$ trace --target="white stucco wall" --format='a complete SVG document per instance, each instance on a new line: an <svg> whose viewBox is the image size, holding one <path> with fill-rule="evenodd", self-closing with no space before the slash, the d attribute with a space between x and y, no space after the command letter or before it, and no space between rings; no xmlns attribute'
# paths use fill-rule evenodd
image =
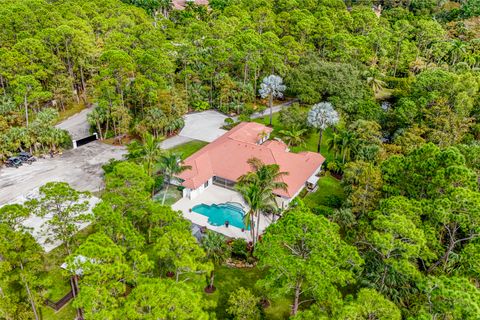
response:
<svg viewBox="0 0 480 320"><path fill-rule="evenodd" d="M314 177L320 173L321 171L321 166L309 177L310 178L306 180L308 180Z"/></svg>
<svg viewBox="0 0 480 320"><path fill-rule="evenodd" d="M305 182L302 188L301 188L290 198L283 197L278 195L276 201L279 208L288 208L289 205L292 200L297 197L306 186L306 180ZM319 166L315 171L309 178L309 179L319 174L321 170L321 166Z"/></svg>
<svg viewBox="0 0 480 320"><path fill-rule="evenodd" d="M196 189L192 189L186 188L183 190L183 197L191 199L193 199L203 192L206 188L205 183ZM208 185L207 187L211 186L213 182L213 177L211 177L208 181Z"/></svg>

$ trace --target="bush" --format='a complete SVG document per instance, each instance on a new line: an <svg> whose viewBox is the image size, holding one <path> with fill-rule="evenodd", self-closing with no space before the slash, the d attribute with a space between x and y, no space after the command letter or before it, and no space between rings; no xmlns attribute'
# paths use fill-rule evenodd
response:
<svg viewBox="0 0 480 320"><path fill-rule="evenodd" d="M332 216L335 210L330 207L322 205L320 205L312 209L312 212L316 214L317 215L319 215L327 217Z"/></svg>
<svg viewBox="0 0 480 320"><path fill-rule="evenodd" d="M290 128L297 127L301 129L307 128L307 111L300 107L298 103L293 103L290 107L280 110L279 115L279 119L283 127Z"/></svg>
<svg viewBox="0 0 480 320"><path fill-rule="evenodd" d="M326 198L326 204L328 207L335 208L340 208L342 205L342 200L339 196L335 195L328 195Z"/></svg>
<svg viewBox="0 0 480 320"><path fill-rule="evenodd" d="M243 259L247 258L248 254L247 248L247 244L246 240L242 239L235 239L232 243L232 255L238 258L242 258Z"/></svg>
<svg viewBox="0 0 480 320"><path fill-rule="evenodd" d="M229 114L230 112L230 105L228 104L223 104L218 107L218 109L219 111L225 114Z"/></svg>
<svg viewBox="0 0 480 320"><path fill-rule="evenodd" d="M113 172L114 167L119 163L123 161L120 160L110 159L107 163L102 166L102 168L105 174L107 174Z"/></svg>
<svg viewBox="0 0 480 320"><path fill-rule="evenodd" d="M226 118L224 121L225 125L230 125L234 123L235 121L231 118Z"/></svg>
<svg viewBox="0 0 480 320"><path fill-rule="evenodd" d="M195 111L204 111L210 109L210 106L208 102L204 101L195 101L192 105Z"/></svg>
<svg viewBox="0 0 480 320"><path fill-rule="evenodd" d="M234 320L249 319L255 320L256 319L260 319L260 311L258 307L261 300L253 294L250 290L240 287L235 291L230 294L228 301L229 308L228 306L227 312L232 315Z"/></svg>
<svg viewBox="0 0 480 320"><path fill-rule="evenodd" d="M242 115L239 115L238 120L241 122L247 122L251 120L249 115L244 114L240 114Z"/></svg>

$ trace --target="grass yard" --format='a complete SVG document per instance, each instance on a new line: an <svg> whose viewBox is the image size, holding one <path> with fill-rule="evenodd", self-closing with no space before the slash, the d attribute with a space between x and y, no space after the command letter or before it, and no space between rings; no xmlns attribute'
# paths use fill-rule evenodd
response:
<svg viewBox="0 0 480 320"><path fill-rule="evenodd" d="M59 117L57 121L58 122L60 122L78 113L87 107L85 105L84 103L75 104L77 103L74 104L69 106L63 111L60 111L59 113Z"/></svg>
<svg viewBox="0 0 480 320"><path fill-rule="evenodd" d="M71 320L75 319L76 315L76 311L72 306L71 302L67 304L61 309L57 312L56 312L52 309L50 307L44 306L40 307L40 311L41 317L42 320Z"/></svg>
<svg viewBox="0 0 480 320"><path fill-rule="evenodd" d="M342 202L345 198L344 192L339 180L332 176L328 174L321 177L318 182L318 188L315 192L307 194L303 200L308 207L313 208L320 206L325 206L332 207L332 197L338 197Z"/></svg>
<svg viewBox="0 0 480 320"><path fill-rule="evenodd" d="M172 153L176 153L181 155L182 159L184 159L188 157L209 143L206 142L197 140L194 140L180 145L173 148L169 149Z"/></svg>
<svg viewBox="0 0 480 320"><path fill-rule="evenodd" d="M229 314L225 311L228 307L228 300L230 293L241 287L249 289L258 296L258 290L255 289L255 285L256 281L263 277L264 273L257 268L246 268L242 269L225 266L220 266L215 269L216 274L215 279L215 286L217 289L213 294L206 294L207 299L215 301L217 304L215 312L216 312L217 319L226 319L230 318ZM276 320L289 319L291 299L283 298L277 298L272 300L271 301L271 305L267 308L264 311L266 319Z"/></svg>
<svg viewBox="0 0 480 320"><path fill-rule="evenodd" d="M165 205L169 206L173 204L179 200L182 196L182 192L178 190L176 186L170 186L167 192L165 199ZM156 194L153 197L155 201L162 202L165 191L166 190L162 189Z"/></svg>
<svg viewBox="0 0 480 320"><path fill-rule="evenodd" d="M319 132L315 130L307 134L305 138L305 144L300 146L292 147L291 150L293 152L299 152L306 151L317 152L317 147L319 136ZM333 160L334 157L332 153L328 151L328 141L332 135L332 130L329 128L324 131L323 136L321 149L321 153L328 161ZM281 137L279 132L284 129L279 120L279 113L274 113L272 118L273 130L271 137ZM253 121L267 125L269 124L269 115L262 118L254 119Z"/></svg>

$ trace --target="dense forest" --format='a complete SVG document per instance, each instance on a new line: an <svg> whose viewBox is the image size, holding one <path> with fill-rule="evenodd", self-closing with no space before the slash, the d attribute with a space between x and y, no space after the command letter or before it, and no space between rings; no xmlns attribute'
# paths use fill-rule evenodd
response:
<svg viewBox="0 0 480 320"><path fill-rule="evenodd" d="M88 257L78 284L80 291L73 303L85 319L274 319L266 310L283 303L293 319L479 319L480 309L480 1L390 0L381 1L301 0L211 0L209 7L188 4L186 10L174 11L170 1L114 0L0 0L0 160L27 148L38 154L68 146L69 136L53 126L69 110L94 106L87 120L102 140L126 135L139 139L128 147L128 160L105 165L105 189L92 214L86 214L86 204L57 209L90 196L60 183L43 186L40 200L0 207L0 319L41 319L37 312L47 289L45 255L21 223L30 213L43 214L54 207L53 236L64 243L58 254L75 267L78 256ZM183 127L183 114L211 109L246 120L255 112L264 110L268 101L259 92L267 76L280 75L285 85L284 97L298 102L278 113L273 131L296 151L311 150L318 151L325 155L324 174L338 182L339 194L326 194L321 203L299 197L276 223L272 224L253 247L237 240L227 245L219 235L209 232L200 246L191 234L190 225L181 215L151 197L178 167L178 156L157 149L160 138L174 134ZM209 288L229 255L243 259L262 271L251 288L233 288L227 299L216 301L203 292L206 276ZM335 120L319 126L313 116L323 109L335 115ZM93 221L88 237L76 236L75 222Z"/></svg>

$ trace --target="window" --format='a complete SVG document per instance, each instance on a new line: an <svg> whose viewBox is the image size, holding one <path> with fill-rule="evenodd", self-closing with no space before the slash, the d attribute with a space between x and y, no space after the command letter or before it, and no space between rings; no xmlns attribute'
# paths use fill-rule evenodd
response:
<svg viewBox="0 0 480 320"><path fill-rule="evenodd" d="M235 182L225 179L215 176L213 178L213 183L216 185L226 188L230 189L234 189L235 185Z"/></svg>

